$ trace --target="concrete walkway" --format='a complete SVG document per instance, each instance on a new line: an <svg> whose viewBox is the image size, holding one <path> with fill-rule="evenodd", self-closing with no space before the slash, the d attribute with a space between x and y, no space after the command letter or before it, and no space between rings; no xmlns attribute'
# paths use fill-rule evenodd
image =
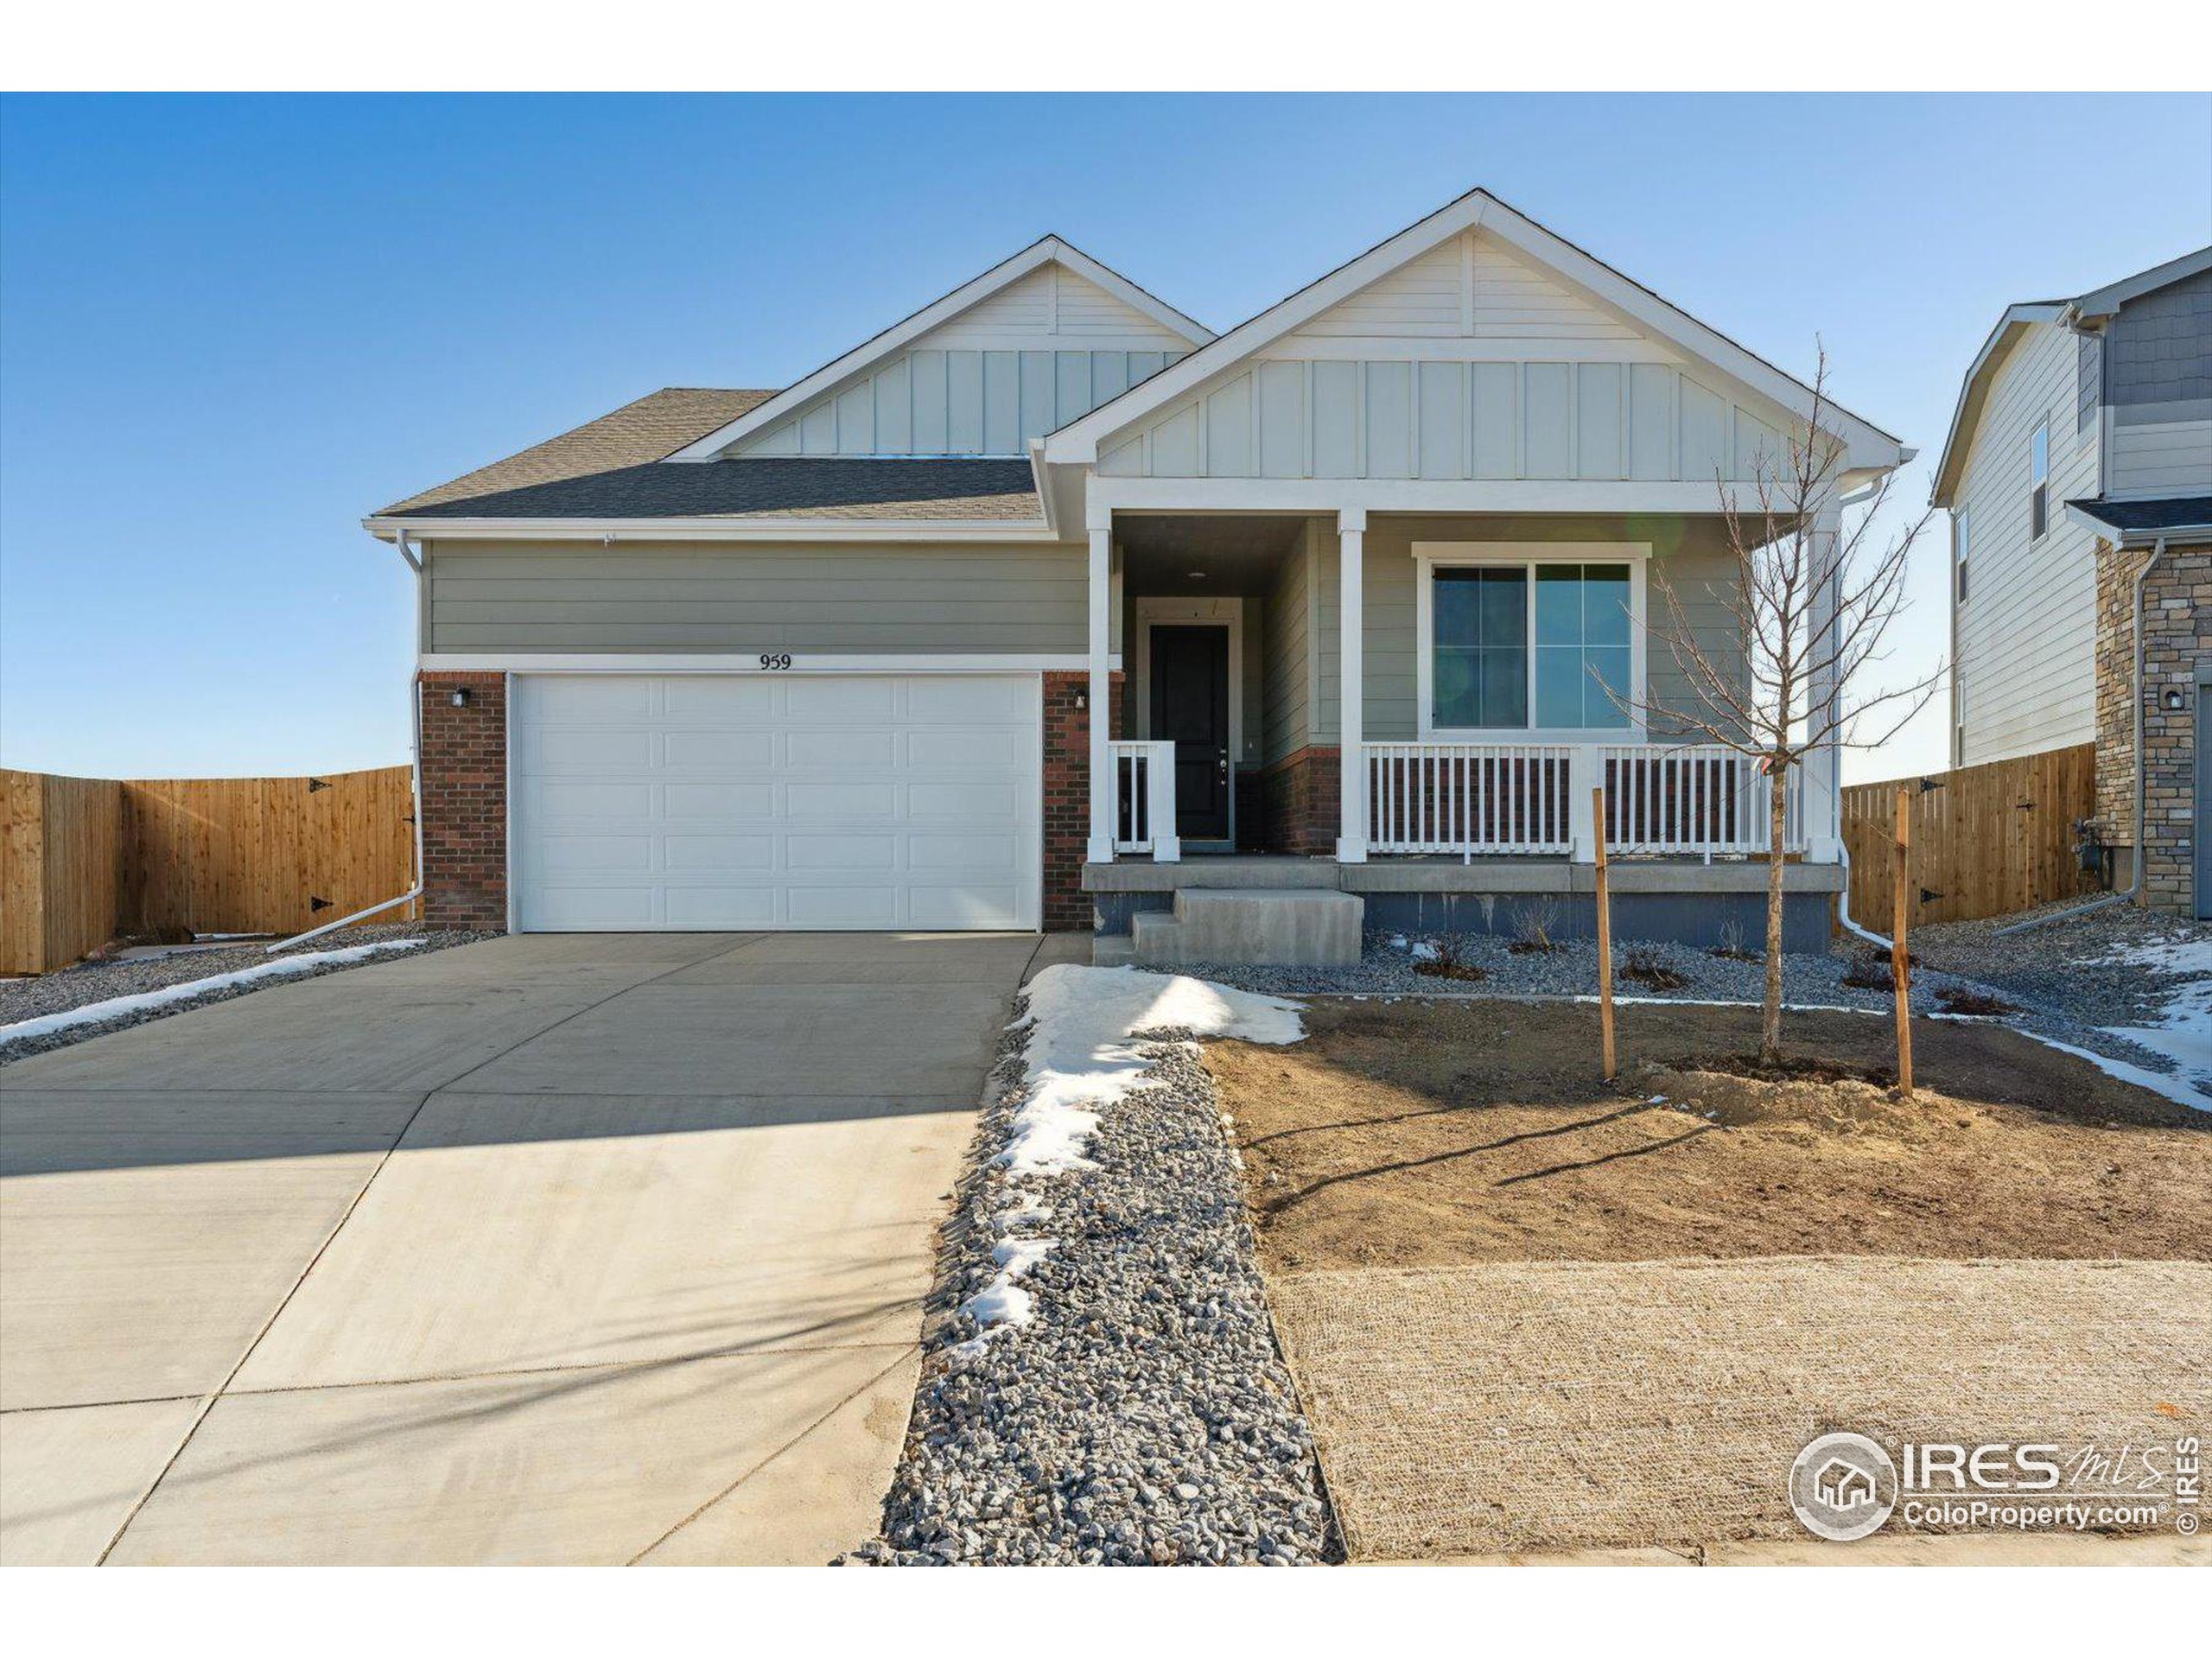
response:
<svg viewBox="0 0 2212 1659"><path fill-rule="evenodd" d="M1031 936L686 935L513 937L268 990L0 1068L0 1560L14 1562L817 1562L869 1535L907 1418L934 1239L1010 997L1032 969L1087 942Z"/></svg>

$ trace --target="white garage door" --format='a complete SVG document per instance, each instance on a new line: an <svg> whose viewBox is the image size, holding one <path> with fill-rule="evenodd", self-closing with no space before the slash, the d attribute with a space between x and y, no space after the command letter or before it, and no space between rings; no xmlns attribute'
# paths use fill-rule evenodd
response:
<svg viewBox="0 0 2212 1659"><path fill-rule="evenodd" d="M1040 694L1034 677L720 675L522 677L514 681L512 842L518 925L524 931L664 929L1033 929L1039 924L1041 808Z"/></svg>

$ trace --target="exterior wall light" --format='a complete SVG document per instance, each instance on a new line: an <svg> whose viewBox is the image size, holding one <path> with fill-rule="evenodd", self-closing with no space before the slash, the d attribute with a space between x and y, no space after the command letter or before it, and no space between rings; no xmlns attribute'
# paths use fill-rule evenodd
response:
<svg viewBox="0 0 2212 1659"><path fill-rule="evenodd" d="M468 689L463 687L455 687L451 693L451 702L453 706L460 708L467 706L470 699Z"/></svg>

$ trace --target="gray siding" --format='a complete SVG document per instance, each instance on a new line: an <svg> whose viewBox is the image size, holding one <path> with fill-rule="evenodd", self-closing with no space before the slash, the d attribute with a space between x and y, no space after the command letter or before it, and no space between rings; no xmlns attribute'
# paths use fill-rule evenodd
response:
<svg viewBox="0 0 2212 1659"><path fill-rule="evenodd" d="M1261 703L1264 760L1271 765L1310 743L1311 549L1303 543L1285 556L1273 588L1266 598L1261 650L1262 688Z"/></svg>
<svg viewBox="0 0 2212 1659"><path fill-rule="evenodd" d="M626 543L429 543L422 647L433 652L1080 652L1085 648L1086 556L1082 545Z"/></svg>
<svg viewBox="0 0 2212 1659"><path fill-rule="evenodd" d="M2130 411L2145 412L2152 421L2212 417L2212 271L2208 271L2126 303L2108 327L2107 337L2107 399L2121 423L2131 423ZM2174 404L2202 405L2192 412L2155 412Z"/></svg>
<svg viewBox="0 0 2212 1659"><path fill-rule="evenodd" d="M1669 520L1657 537L1652 523L1614 518L1468 519L1376 517L1363 545L1363 597L1365 626L1363 677L1364 735L1369 741L1414 741L1418 736L1418 566L1412 553L1414 542L1621 542L1660 540L1650 571L1664 570L1682 603L1693 635L1715 660L1732 660L1742 677L1742 648L1725 601L1734 565L1717 519ZM1311 611L1319 632L1319 719L1311 742L1340 741L1338 632L1338 542L1332 524L1318 520L1311 536L1315 588ZM1647 697L1679 709L1695 707L1689 687L1665 643L1656 636L1646 640ZM1682 741L1693 734L1653 715L1648 725L1655 741ZM1646 599L1652 625L1663 624L1666 610L1654 580Z"/></svg>

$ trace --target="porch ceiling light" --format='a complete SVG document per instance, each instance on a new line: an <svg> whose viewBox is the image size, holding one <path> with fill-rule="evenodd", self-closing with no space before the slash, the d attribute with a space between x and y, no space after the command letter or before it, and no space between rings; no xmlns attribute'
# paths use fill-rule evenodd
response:
<svg viewBox="0 0 2212 1659"><path fill-rule="evenodd" d="M1205 570L1193 570L1186 572L1187 580L1204 580L1207 578L1207 574Z"/></svg>

